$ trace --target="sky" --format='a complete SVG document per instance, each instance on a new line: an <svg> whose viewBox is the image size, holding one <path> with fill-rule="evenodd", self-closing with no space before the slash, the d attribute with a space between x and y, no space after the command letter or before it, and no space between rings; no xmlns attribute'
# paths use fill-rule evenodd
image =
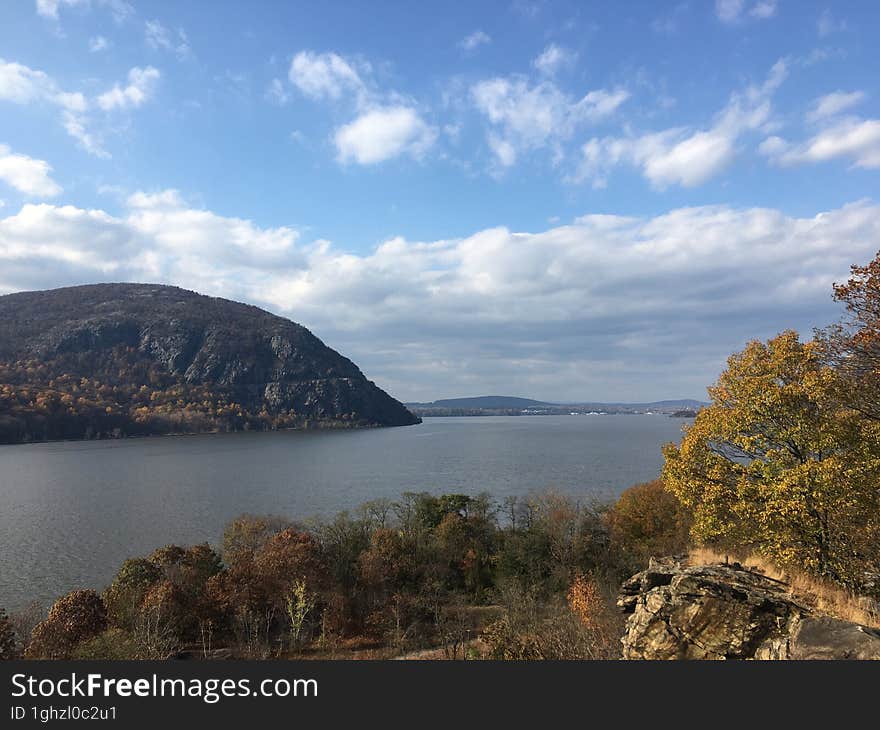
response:
<svg viewBox="0 0 880 730"><path fill-rule="evenodd" d="M145 0L4 0L0 6L0 294L105 281L165 283L254 304L299 322L358 364L368 377L403 401L502 393L558 401L646 401L665 398L703 398L732 352L791 327L806 336L840 317L831 286L880 251L880 3L794 0L690 0L686 2L264 2L149 2Z"/></svg>

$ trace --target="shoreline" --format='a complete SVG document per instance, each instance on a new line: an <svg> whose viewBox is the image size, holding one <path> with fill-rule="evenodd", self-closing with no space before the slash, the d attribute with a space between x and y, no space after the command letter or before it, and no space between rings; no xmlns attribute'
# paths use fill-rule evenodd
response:
<svg viewBox="0 0 880 730"><path fill-rule="evenodd" d="M422 422L420 416L416 423L393 425L369 424L353 426L349 425L329 425L267 429L215 430L192 432L177 432L123 435L118 437L94 438L47 439L13 442L0 442L0 448L7 447L38 445L42 444L104 442L111 442L153 438L218 435L224 434L264 433L292 432L369 430L387 428L397 428L417 425Z"/></svg>

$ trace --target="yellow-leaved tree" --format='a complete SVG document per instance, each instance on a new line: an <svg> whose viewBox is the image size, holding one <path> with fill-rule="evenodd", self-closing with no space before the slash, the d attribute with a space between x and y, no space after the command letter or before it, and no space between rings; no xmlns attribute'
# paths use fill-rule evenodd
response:
<svg viewBox="0 0 880 730"><path fill-rule="evenodd" d="M866 572L876 568L877 556L864 554L859 534L872 527L880 505L880 451L875 431L877 427L840 402L840 380L837 371L826 364L819 342L801 342L796 332L786 331L765 343L753 340L741 353L733 354L715 386L709 389L712 404L700 411L679 445L665 446L664 483L694 515L692 534L696 541L737 552L756 552L784 567L796 567L853 586L860 584Z"/></svg>

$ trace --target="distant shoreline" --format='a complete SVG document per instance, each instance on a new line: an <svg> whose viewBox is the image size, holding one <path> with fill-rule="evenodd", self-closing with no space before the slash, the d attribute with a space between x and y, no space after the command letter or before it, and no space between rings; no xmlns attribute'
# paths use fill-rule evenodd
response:
<svg viewBox="0 0 880 730"><path fill-rule="evenodd" d="M636 415L655 416L663 416L671 418L692 418L696 417L696 412L690 412L686 414L679 412L655 411L639 411L631 410L609 411L527 412L480 410L457 412L453 410L449 412L432 412L427 409L411 409L418 416L422 418L480 417L502 416L509 417L527 417L568 416L572 417L583 416Z"/></svg>

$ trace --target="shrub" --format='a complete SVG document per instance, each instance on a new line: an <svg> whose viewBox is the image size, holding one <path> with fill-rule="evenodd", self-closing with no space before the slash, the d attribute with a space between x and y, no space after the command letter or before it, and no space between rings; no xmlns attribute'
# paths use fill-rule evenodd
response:
<svg viewBox="0 0 880 730"><path fill-rule="evenodd" d="M81 643L73 650L71 658L78 660L123 660L141 658L141 652L140 647L134 636L127 631L119 628L109 628L96 636Z"/></svg>

